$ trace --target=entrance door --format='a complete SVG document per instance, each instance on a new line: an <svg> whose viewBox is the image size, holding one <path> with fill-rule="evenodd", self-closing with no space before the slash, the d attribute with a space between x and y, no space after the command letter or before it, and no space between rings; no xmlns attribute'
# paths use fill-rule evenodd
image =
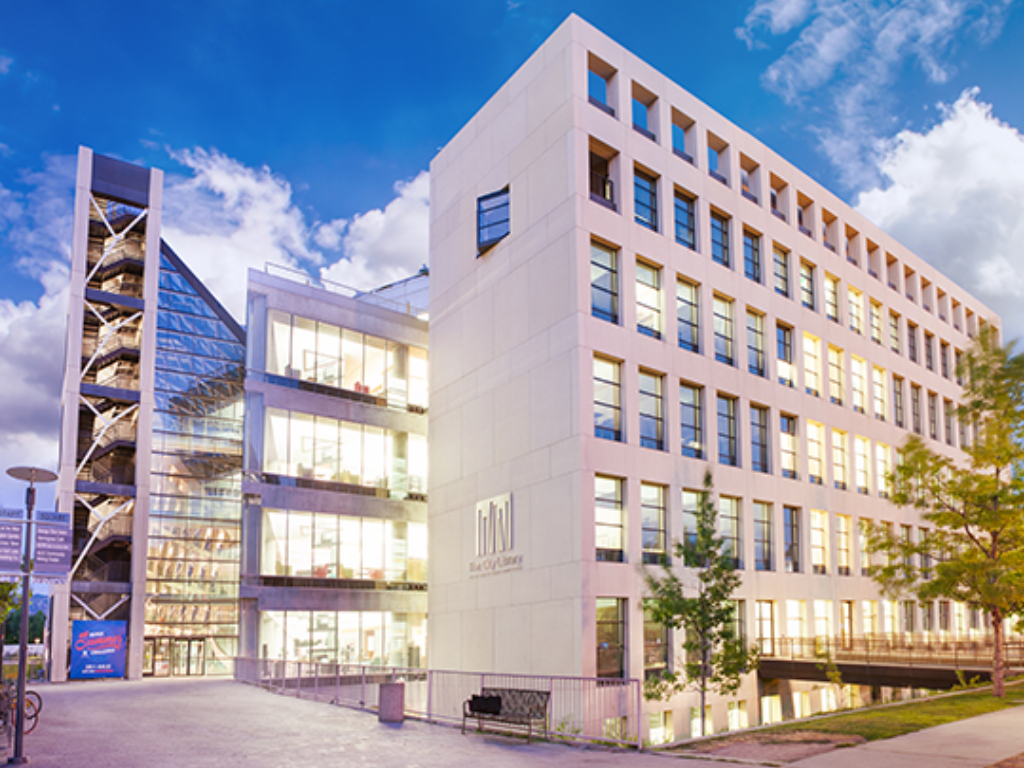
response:
<svg viewBox="0 0 1024 768"><path fill-rule="evenodd" d="M171 642L169 638L144 638L144 661L143 674L147 676L168 677L171 672Z"/></svg>
<svg viewBox="0 0 1024 768"><path fill-rule="evenodd" d="M193 676L205 674L205 638L201 639L174 639L172 649L172 675L177 676Z"/></svg>

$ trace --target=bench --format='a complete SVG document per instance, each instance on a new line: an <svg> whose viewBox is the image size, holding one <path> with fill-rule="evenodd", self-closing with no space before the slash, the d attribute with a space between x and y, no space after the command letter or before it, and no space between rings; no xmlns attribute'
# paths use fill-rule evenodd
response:
<svg viewBox="0 0 1024 768"><path fill-rule="evenodd" d="M463 714L462 733L465 734L466 720L474 717L477 721L477 731L482 730L485 723L490 722L521 727L525 726L529 744L534 722L541 723L546 739L548 731L548 709L550 698L550 691L482 687L480 695L474 695L463 703Z"/></svg>

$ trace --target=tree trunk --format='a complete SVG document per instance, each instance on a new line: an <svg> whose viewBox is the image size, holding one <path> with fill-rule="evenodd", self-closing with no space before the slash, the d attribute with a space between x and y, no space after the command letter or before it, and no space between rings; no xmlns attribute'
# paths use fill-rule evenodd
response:
<svg viewBox="0 0 1024 768"><path fill-rule="evenodd" d="M993 663L992 670L993 695L997 697L1003 697L1005 693L1004 678L1005 674L1004 665L1004 631L1001 613L993 611L990 615L992 623L994 638Z"/></svg>

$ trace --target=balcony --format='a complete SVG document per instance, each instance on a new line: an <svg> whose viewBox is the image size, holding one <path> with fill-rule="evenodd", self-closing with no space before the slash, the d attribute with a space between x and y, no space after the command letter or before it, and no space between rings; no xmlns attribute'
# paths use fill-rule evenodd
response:
<svg viewBox="0 0 1024 768"><path fill-rule="evenodd" d="M673 147L673 153L678 157L682 159L692 165L695 165L695 162L692 156L679 147Z"/></svg>
<svg viewBox="0 0 1024 768"><path fill-rule="evenodd" d="M715 179L727 187L729 184L727 178L720 174L718 171L709 169L708 173L711 177Z"/></svg>
<svg viewBox="0 0 1024 768"><path fill-rule="evenodd" d="M614 118L616 115L614 109L607 104L599 100L592 96L588 96L589 103L598 108L602 111Z"/></svg>

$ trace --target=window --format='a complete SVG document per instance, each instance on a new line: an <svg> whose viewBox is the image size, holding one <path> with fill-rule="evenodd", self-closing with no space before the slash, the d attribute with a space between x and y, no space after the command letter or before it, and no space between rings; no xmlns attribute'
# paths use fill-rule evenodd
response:
<svg viewBox="0 0 1024 768"><path fill-rule="evenodd" d="M889 446L881 443L876 443L876 474L878 490L878 495L883 498L888 498L889 495L888 488L890 468L890 450Z"/></svg>
<svg viewBox="0 0 1024 768"><path fill-rule="evenodd" d="M812 573L817 574L826 574L828 570L828 518L826 512L816 510L812 510L810 514L811 520L810 524Z"/></svg>
<svg viewBox="0 0 1024 768"><path fill-rule="evenodd" d="M807 437L808 473L810 482L817 484L823 484L823 427L820 423L806 421Z"/></svg>
<svg viewBox="0 0 1024 768"><path fill-rule="evenodd" d="M635 168L634 175L634 190L635 200L634 213L636 222L656 232L658 228L657 187L657 179Z"/></svg>
<svg viewBox="0 0 1024 768"><path fill-rule="evenodd" d="M915 630L915 602L910 600L900 601L901 611L901 628L904 633L913 633Z"/></svg>
<svg viewBox="0 0 1024 768"><path fill-rule="evenodd" d="M728 701L727 708L727 727L730 731L746 729L749 725L749 720L746 700Z"/></svg>
<svg viewBox="0 0 1024 768"><path fill-rule="evenodd" d="M621 598L597 597L596 602L597 676L604 678L624 678L626 674L625 662L626 658L625 637L626 600Z"/></svg>
<svg viewBox="0 0 1024 768"><path fill-rule="evenodd" d="M851 574L851 520L849 516L843 515L836 515L836 565L838 574L847 576Z"/></svg>
<svg viewBox="0 0 1024 768"><path fill-rule="evenodd" d="M914 432L919 435L923 434L922 427L921 402L921 390L919 386L911 384L912 427Z"/></svg>
<svg viewBox="0 0 1024 768"><path fill-rule="evenodd" d="M729 219L722 215L711 211L712 260L726 267L731 267L729 247Z"/></svg>
<svg viewBox="0 0 1024 768"><path fill-rule="evenodd" d="M855 411L859 413L866 413L867 394L866 387L866 362L858 357L851 357L851 376L852 404Z"/></svg>
<svg viewBox="0 0 1024 768"><path fill-rule="evenodd" d="M623 483L622 479L596 475L595 480L595 528L596 560L607 562L624 562L622 489Z"/></svg>
<svg viewBox="0 0 1024 768"><path fill-rule="evenodd" d="M722 550L725 557L731 559L733 567L737 569L743 569L741 557L742 551L740 520L740 499L727 496L719 496L719 534L722 540Z"/></svg>
<svg viewBox="0 0 1024 768"><path fill-rule="evenodd" d="M954 425L954 408L953 403L949 400L943 400L943 407L945 441L949 446L954 446L954 436L955 432Z"/></svg>
<svg viewBox="0 0 1024 768"><path fill-rule="evenodd" d="M793 573L801 573L800 518L800 509L790 506L784 506L783 512L784 546L786 572Z"/></svg>
<svg viewBox="0 0 1024 768"><path fill-rule="evenodd" d="M621 422L620 376L620 364L600 357L594 357L595 437L618 441L622 441Z"/></svg>
<svg viewBox="0 0 1024 768"><path fill-rule="evenodd" d="M760 283L762 279L762 272L760 250L760 236L757 234L745 229L743 233L744 251L744 271L747 278L755 282Z"/></svg>
<svg viewBox="0 0 1024 768"><path fill-rule="evenodd" d="M662 393L662 379L660 375L640 370L638 378L639 382L639 412L640 442L642 447L664 450L664 439Z"/></svg>
<svg viewBox="0 0 1024 768"><path fill-rule="evenodd" d="M884 369L875 366L873 369L873 410L875 419L885 422L887 409L886 398L886 373Z"/></svg>
<svg viewBox="0 0 1024 768"><path fill-rule="evenodd" d="M590 153L590 199L612 210L616 210L613 181L611 177L611 160L615 157L615 152L609 148L598 146L599 152L610 153L609 157L594 151L593 144Z"/></svg>
<svg viewBox="0 0 1024 768"><path fill-rule="evenodd" d="M940 370L942 377L949 379L950 377L949 356L949 345L941 341L940 346Z"/></svg>
<svg viewBox="0 0 1024 768"><path fill-rule="evenodd" d="M715 360L730 365L734 365L733 338L733 301L715 295L713 302L714 326L714 338Z"/></svg>
<svg viewBox="0 0 1024 768"><path fill-rule="evenodd" d="M869 484L869 441L862 437L856 436L854 442L854 459L855 481L858 493L866 495L870 493Z"/></svg>
<svg viewBox="0 0 1024 768"><path fill-rule="evenodd" d="M862 326L863 320L862 316L863 298L861 292L849 286L848 291L848 309L850 329L856 333L861 334L863 331Z"/></svg>
<svg viewBox="0 0 1024 768"><path fill-rule="evenodd" d="M907 322L907 343L908 357L912 362L917 363L918 361L918 329L915 324Z"/></svg>
<svg viewBox="0 0 1024 768"><path fill-rule="evenodd" d="M642 541L642 562L648 564L658 564L666 561L665 490L664 486L647 483L641 483Z"/></svg>
<svg viewBox="0 0 1024 768"><path fill-rule="evenodd" d="M873 301L870 304L871 338L876 344L882 344L881 305Z"/></svg>
<svg viewBox="0 0 1024 768"><path fill-rule="evenodd" d="M838 405L842 405L844 385L843 377L843 350L829 346L828 351L829 385L829 394L831 402Z"/></svg>
<svg viewBox="0 0 1024 768"><path fill-rule="evenodd" d="M892 389L893 395L893 417L895 425L901 428L905 427L904 401L903 399L904 383L902 378L897 376L893 376L893 385Z"/></svg>
<svg viewBox="0 0 1024 768"><path fill-rule="evenodd" d="M685 545L690 546L695 546L697 536L696 519L696 515L700 497L700 493L683 489L682 494L683 526L683 537Z"/></svg>
<svg viewBox="0 0 1024 768"><path fill-rule="evenodd" d="M777 367L779 383L789 387L795 387L793 359L792 328L781 324L776 324L776 341Z"/></svg>
<svg viewBox="0 0 1024 768"><path fill-rule="evenodd" d="M488 249L510 233L510 198L509 187L502 190L480 197L477 202L478 250L482 252Z"/></svg>
<svg viewBox="0 0 1024 768"><path fill-rule="evenodd" d="M764 343L764 319L762 315L748 310L747 317L748 371L753 374L764 377L767 373L765 360Z"/></svg>
<svg viewBox="0 0 1024 768"><path fill-rule="evenodd" d="M703 388L680 382L680 412L682 452L683 456L701 459L705 458L702 423L702 402Z"/></svg>
<svg viewBox="0 0 1024 768"><path fill-rule="evenodd" d="M780 461L782 476L788 478L797 478L798 474L797 467L797 448L796 444L797 424L797 417L783 413L780 417Z"/></svg>
<svg viewBox="0 0 1024 768"><path fill-rule="evenodd" d="M750 410L751 420L751 467L755 472L770 473L770 454L768 428L769 420L769 413L768 408L752 405Z"/></svg>
<svg viewBox="0 0 1024 768"><path fill-rule="evenodd" d="M871 556L868 547L868 534L870 526L870 520L860 517L858 531L858 537L860 557L860 568L862 577L870 574L871 562ZM875 634L877 618L874 614L874 601L865 601L864 608L864 622L863 633L866 635ZM869 613L868 607L869 603L872 607Z"/></svg>
<svg viewBox="0 0 1024 768"><path fill-rule="evenodd" d="M825 297L826 315L829 320L839 323L838 279L826 274L825 281Z"/></svg>
<svg viewBox="0 0 1024 768"><path fill-rule="evenodd" d="M930 371L934 371L934 336L931 334L926 332L924 335L924 342L925 362L926 368Z"/></svg>
<svg viewBox="0 0 1024 768"><path fill-rule="evenodd" d="M614 323L618 323L618 287L617 254L615 250L591 241L591 292L592 316Z"/></svg>
<svg viewBox="0 0 1024 768"><path fill-rule="evenodd" d="M640 333L655 338L661 338L661 294L660 290L661 276L661 269L637 260L636 270L637 329Z"/></svg>
<svg viewBox="0 0 1024 768"><path fill-rule="evenodd" d="M806 392L816 397L820 395L820 377L819 340L815 337L805 333L803 339L804 369L804 379Z"/></svg>
<svg viewBox="0 0 1024 768"><path fill-rule="evenodd" d="M966 420L962 416L958 418L959 442L961 449L965 449L969 447L968 436L968 425Z"/></svg>
<svg viewBox="0 0 1024 768"><path fill-rule="evenodd" d="M776 293L788 298L790 296L789 279L789 253L777 246L774 247L774 286Z"/></svg>
<svg viewBox="0 0 1024 768"><path fill-rule="evenodd" d="M949 601L939 601L939 631L945 632L949 632L951 628L951 623L950 616L951 614Z"/></svg>
<svg viewBox="0 0 1024 768"><path fill-rule="evenodd" d="M718 395L717 401L718 453L718 460L721 465L738 466L737 434L736 427L736 399L728 396Z"/></svg>
<svg viewBox="0 0 1024 768"><path fill-rule="evenodd" d="M644 600L644 680L658 678L668 670L669 641L668 629L654 619L652 607ZM660 718L663 713L656 713ZM667 726L671 727L670 719Z"/></svg>
<svg viewBox="0 0 1024 768"><path fill-rule="evenodd" d="M901 352L900 337L900 317L897 313L890 311L889 317L890 323L890 350L898 354Z"/></svg>
<svg viewBox="0 0 1024 768"><path fill-rule="evenodd" d="M754 560L755 570L762 571L774 571L772 556L772 504L754 501L753 505L754 519Z"/></svg>
<svg viewBox="0 0 1024 768"><path fill-rule="evenodd" d="M833 473L834 485L837 489L844 490L848 487L847 465L847 436L845 432L833 429L832 434L833 462Z"/></svg>
<svg viewBox="0 0 1024 768"><path fill-rule="evenodd" d="M774 601L764 600L757 600L755 604L757 631L757 639L759 650L762 655L774 655ZM781 721L781 712L779 712L778 717L764 718L768 722ZM762 700L772 697L762 697Z"/></svg>
<svg viewBox="0 0 1024 768"><path fill-rule="evenodd" d="M804 307L812 310L816 309L814 280L815 280L814 274L815 270L814 266L805 262L801 262L800 267L800 280L801 302Z"/></svg>
<svg viewBox="0 0 1024 768"><path fill-rule="evenodd" d="M695 199L676 189L674 196L675 222L675 237L677 242L692 250L696 250L695 223Z"/></svg>
<svg viewBox="0 0 1024 768"><path fill-rule="evenodd" d="M694 352L700 352L699 335L699 286L679 278L677 282L677 330L679 347Z"/></svg>
<svg viewBox="0 0 1024 768"><path fill-rule="evenodd" d="M928 409L929 431L929 436L933 439L939 439L938 428L938 408L937 395L929 391L928 396Z"/></svg>

